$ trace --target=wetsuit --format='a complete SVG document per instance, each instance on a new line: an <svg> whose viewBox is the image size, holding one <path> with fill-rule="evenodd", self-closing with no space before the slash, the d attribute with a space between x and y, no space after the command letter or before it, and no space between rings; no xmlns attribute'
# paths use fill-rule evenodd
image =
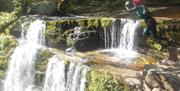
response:
<svg viewBox="0 0 180 91"><path fill-rule="evenodd" d="M148 35L149 35L154 38L157 39L156 23L155 19L149 15L149 12L147 8L143 5L138 5L140 6L136 6L131 9L130 10L127 6L126 9L129 11L135 11L136 14L139 18L144 19L145 22L147 26L146 27L143 32L143 34L147 36Z"/></svg>

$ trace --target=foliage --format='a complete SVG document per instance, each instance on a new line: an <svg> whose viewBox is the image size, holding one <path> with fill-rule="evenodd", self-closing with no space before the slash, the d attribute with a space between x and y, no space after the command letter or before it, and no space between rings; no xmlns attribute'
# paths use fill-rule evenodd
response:
<svg viewBox="0 0 180 91"><path fill-rule="evenodd" d="M11 21L16 19L16 16L12 13L0 12L0 29Z"/></svg>
<svg viewBox="0 0 180 91"><path fill-rule="evenodd" d="M0 0L0 13L1 11L4 12L12 12L14 8L14 6L12 0Z"/></svg>
<svg viewBox="0 0 180 91"><path fill-rule="evenodd" d="M89 83L88 84L88 90L91 91L129 91L129 88L124 84L123 83L121 79L123 78L117 77L112 76L114 75L109 74L106 72L96 70L92 70L88 73L90 77L88 79Z"/></svg>
<svg viewBox="0 0 180 91"><path fill-rule="evenodd" d="M68 0L70 1L66 2L66 6L65 4L63 11L64 10L67 12L65 13L72 14L86 13L90 13L98 11L103 11L103 10L111 12L112 10L119 9L122 7L124 7L124 2L127 0Z"/></svg>
<svg viewBox="0 0 180 91"><path fill-rule="evenodd" d="M10 56L17 44L16 45L16 41L14 37L8 35L2 34L0 34L0 79L1 79L5 76L5 72L7 69L8 63Z"/></svg>

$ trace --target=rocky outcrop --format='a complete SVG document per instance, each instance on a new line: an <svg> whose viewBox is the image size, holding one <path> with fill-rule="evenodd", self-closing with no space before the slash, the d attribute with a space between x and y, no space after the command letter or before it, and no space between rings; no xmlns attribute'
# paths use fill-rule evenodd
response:
<svg viewBox="0 0 180 91"><path fill-rule="evenodd" d="M66 49L67 47L72 45L74 43L72 43L73 38L78 37L77 43L75 45L78 50L83 51L91 50L96 49L101 47L99 46L103 46L103 40L100 34L103 33L103 27L107 27L111 25L112 19L110 18L93 18L89 17L91 18L68 18L63 19L63 18L59 20L47 20L46 26L46 38L50 46L57 47L62 49ZM80 33L74 33L78 31Z"/></svg>
<svg viewBox="0 0 180 91"><path fill-rule="evenodd" d="M177 84L180 84L180 78L179 74L180 76L179 69L180 71L179 67L180 63L178 62L176 63L172 61L168 60L163 60L161 64L159 65L150 65L146 66L146 67L143 72L143 76L142 83L143 81L142 85L144 90L149 91L155 90L156 91L179 91L180 89L179 85Z"/></svg>

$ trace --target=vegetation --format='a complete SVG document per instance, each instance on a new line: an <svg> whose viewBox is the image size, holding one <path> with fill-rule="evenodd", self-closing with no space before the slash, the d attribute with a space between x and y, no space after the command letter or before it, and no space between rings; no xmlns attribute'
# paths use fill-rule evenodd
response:
<svg viewBox="0 0 180 91"><path fill-rule="evenodd" d="M13 51L17 44L16 43L16 39L15 41L14 37L10 36L11 35L0 34L0 79L4 78L6 70L7 70L10 57Z"/></svg>
<svg viewBox="0 0 180 91"><path fill-rule="evenodd" d="M122 78L117 76L112 75L107 72L105 72L95 69L97 70L93 69L87 74L89 75L88 82L89 80L88 85L88 91L130 91L130 90L127 85L126 85L122 82Z"/></svg>

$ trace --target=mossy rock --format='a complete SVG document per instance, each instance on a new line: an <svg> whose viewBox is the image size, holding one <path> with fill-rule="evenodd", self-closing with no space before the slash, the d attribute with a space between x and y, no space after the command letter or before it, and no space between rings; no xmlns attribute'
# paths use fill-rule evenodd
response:
<svg viewBox="0 0 180 91"><path fill-rule="evenodd" d="M62 29L62 33L63 32L66 30L71 29L77 26L84 27L86 27L90 29L96 28L100 26L101 27L106 27L110 26L113 19L111 18L102 18L104 17L100 18L95 18L91 17L93 18L89 17L91 18L85 18L73 19L73 18L58 20L47 20L46 24L47 28L46 27L47 31L52 31L56 30L60 28Z"/></svg>
<svg viewBox="0 0 180 91"><path fill-rule="evenodd" d="M88 43L91 44L90 41L92 41L92 39L99 41L102 41L96 39L100 39L99 33L104 31L102 31L104 27L109 27L111 24L113 20L112 18L99 18L91 17L89 18L77 18L79 19L72 18L57 20L47 20L46 23L46 31L45 35L49 45L53 47L56 46L63 46L63 48L67 48L68 46L72 46L73 42L71 38L71 34L74 35L70 32L76 27L88 28L86 30L82 30L81 33L87 34L89 36L88 38L84 38L84 40L78 41L77 46L78 48L81 44L82 45L87 47L89 45L85 45L89 42L85 42L88 41L90 42ZM81 39L83 39L82 37ZM94 38L95 37L97 38ZM63 45L64 44L66 45Z"/></svg>
<svg viewBox="0 0 180 91"><path fill-rule="evenodd" d="M87 86L88 91L130 91L130 90L127 85L124 84L122 78L118 76L115 76L111 74L106 71L102 71L99 69L92 69L92 70L88 72L88 88Z"/></svg>
<svg viewBox="0 0 180 91"><path fill-rule="evenodd" d="M37 55L36 54L36 59L35 63L36 61L35 66L36 72L35 77L35 81L36 85L41 85L45 77L45 72L47 68L48 64L49 57L50 59L52 55L52 51L51 51L48 49L39 49Z"/></svg>

